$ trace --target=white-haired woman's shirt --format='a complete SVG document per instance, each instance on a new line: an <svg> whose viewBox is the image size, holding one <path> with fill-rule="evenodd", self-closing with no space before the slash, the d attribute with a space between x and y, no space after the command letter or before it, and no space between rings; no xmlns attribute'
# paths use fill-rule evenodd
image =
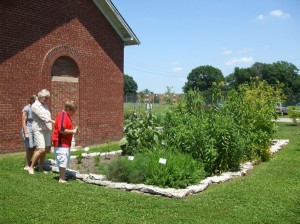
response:
<svg viewBox="0 0 300 224"><path fill-rule="evenodd" d="M33 131L44 130L52 130L51 116L51 114L46 104L42 104L40 101L36 100L35 103L32 104L31 109L33 113L32 114L33 121L32 125L32 129Z"/></svg>

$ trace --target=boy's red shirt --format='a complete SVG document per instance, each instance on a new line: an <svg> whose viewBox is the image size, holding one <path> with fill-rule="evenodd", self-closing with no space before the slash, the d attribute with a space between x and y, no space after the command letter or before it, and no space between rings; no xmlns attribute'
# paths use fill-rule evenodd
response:
<svg viewBox="0 0 300 224"><path fill-rule="evenodd" d="M72 121L68 114L65 111L61 111L57 116L55 120L54 130L52 136L52 140L54 147L63 147L70 148L71 146L71 145L73 134L60 134L60 132L66 129L74 129Z"/></svg>

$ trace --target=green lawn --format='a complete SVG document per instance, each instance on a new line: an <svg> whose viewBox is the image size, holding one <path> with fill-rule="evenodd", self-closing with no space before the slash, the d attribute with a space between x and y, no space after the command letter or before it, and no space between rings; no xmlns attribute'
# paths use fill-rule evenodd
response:
<svg viewBox="0 0 300 224"><path fill-rule="evenodd" d="M37 173L31 176L23 170L23 153L0 155L0 223L100 223L177 223L291 223L300 223L300 127L289 125L291 124L279 123L279 133L273 138L290 139L290 143L279 152L268 162L258 164L246 177L240 177L222 184L213 185L200 194L188 196L184 199L173 199L135 193L86 184L74 180L65 185L57 184L57 174L50 174Z"/></svg>
<svg viewBox="0 0 300 224"><path fill-rule="evenodd" d="M146 103L136 104L138 103L124 103L124 112L126 113L128 111L144 112L147 111ZM152 109L152 112L157 114L158 113L165 113L168 109L171 106L168 104L158 104L154 103L156 104L151 104L152 106L151 111Z"/></svg>

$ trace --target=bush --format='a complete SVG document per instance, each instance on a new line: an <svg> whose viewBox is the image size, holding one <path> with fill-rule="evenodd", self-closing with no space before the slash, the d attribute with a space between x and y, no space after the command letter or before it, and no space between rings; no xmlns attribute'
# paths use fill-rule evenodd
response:
<svg viewBox="0 0 300 224"><path fill-rule="evenodd" d="M205 174L202 163L193 159L191 155L178 152L179 151L171 152L165 152L163 150L150 152L146 154L150 159L151 163L148 172L147 178L145 183L161 187L184 188L197 183L205 177ZM158 163L160 158L166 158L166 163L165 165Z"/></svg>
<svg viewBox="0 0 300 224"><path fill-rule="evenodd" d="M124 133L126 137L127 143L124 153L130 155L149 150L157 145L161 144L161 133L158 128L159 124L155 115L150 112L149 112L139 114L138 113L132 114L132 116L126 121L124 129Z"/></svg>
<svg viewBox="0 0 300 224"><path fill-rule="evenodd" d="M114 160L110 163L104 168L104 172L107 176L107 179L110 180L119 182L136 183L143 183L146 179L149 161L148 158L141 155L137 155L133 161L129 161L127 157L120 157Z"/></svg>
<svg viewBox="0 0 300 224"><path fill-rule="evenodd" d="M189 155L176 152L164 152L160 149L156 149L155 151L145 153L141 154L141 153L135 155L134 160L130 161L125 157L121 157L111 162L105 169L108 180L131 183L143 183L161 187L184 188L201 180L205 175L202 166L202 164L196 161ZM167 161L165 165L159 163L159 158L165 158Z"/></svg>
<svg viewBox="0 0 300 224"><path fill-rule="evenodd" d="M248 85L242 85L237 91L233 90L224 94L219 86L215 86L210 90L211 96L209 105L205 103L203 95L198 91L189 91L176 107L171 108L167 115L164 130L166 144L171 147L177 147L180 151L191 154L194 159L198 159L203 161L207 175L219 173L226 171L238 170L241 161L257 159L263 161L269 160L270 155L269 148L271 143L271 139L276 130L276 126L272 120L277 117L274 107L274 102L279 99L280 91L268 85L264 82L254 82Z"/></svg>
<svg viewBox="0 0 300 224"><path fill-rule="evenodd" d="M293 124L295 125L299 125L300 115L300 110L298 106L297 107L293 106L294 107L289 107L289 110L288 117L292 119L293 120Z"/></svg>

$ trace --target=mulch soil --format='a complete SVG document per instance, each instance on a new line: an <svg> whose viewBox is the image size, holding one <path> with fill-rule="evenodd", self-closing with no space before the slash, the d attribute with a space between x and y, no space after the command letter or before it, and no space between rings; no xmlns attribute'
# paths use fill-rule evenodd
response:
<svg viewBox="0 0 300 224"><path fill-rule="evenodd" d="M75 170L83 174L90 174L88 173L98 174L99 168L99 167L96 162L96 157L85 157L87 158L82 158L80 162L78 162L78 159L71 159L69 168L73 170ZM118 157L120 155L110 155L108 156L100 157L100 167L102 163L103 164L109 163Z"/></svg>

